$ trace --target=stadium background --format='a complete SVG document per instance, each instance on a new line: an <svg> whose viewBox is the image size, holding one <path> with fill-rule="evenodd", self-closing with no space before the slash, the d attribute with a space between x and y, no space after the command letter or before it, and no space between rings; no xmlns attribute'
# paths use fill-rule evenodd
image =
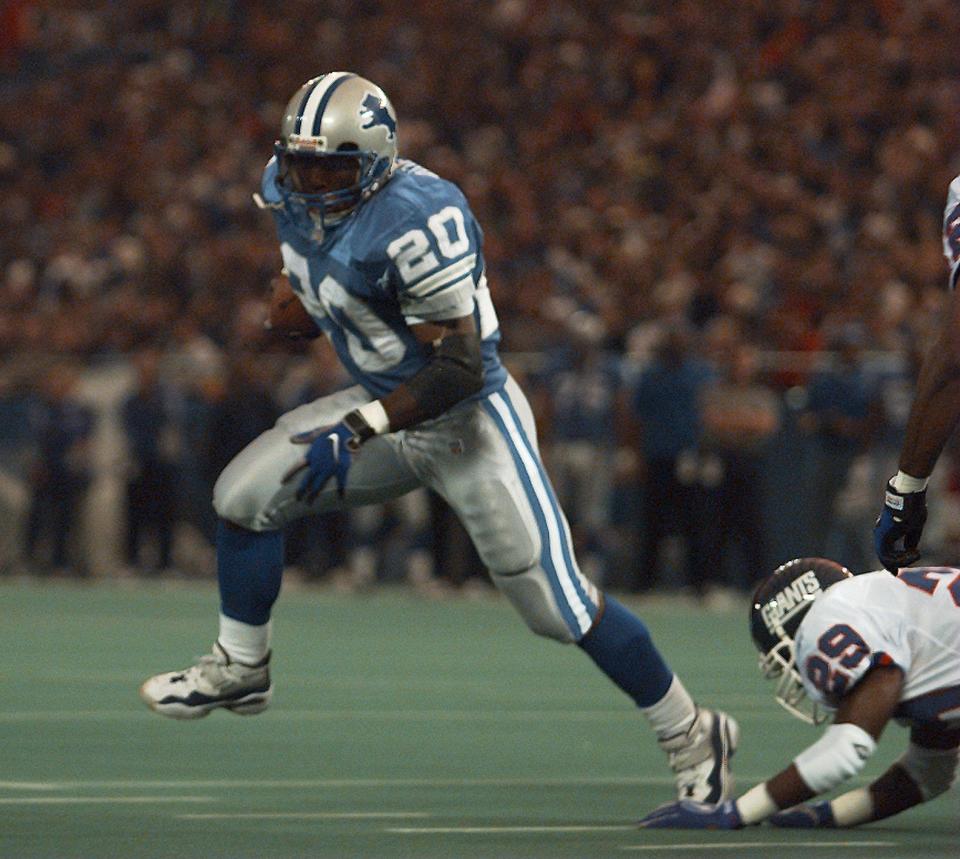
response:
<svg viewBox="0 0 960 859"><path fill-rule="evenodd" d="M488 271L509 364L528 389L540 416L541 444L568 511L586 572L616 591L643 591L640 613L657 615L661 592L695 588L679 624L742 629L743 592L772 565L799 554L825 553L857 569L876 565L868 539L884 481L893 471L917 362L946 294L940 223L947 184L960 170L960 26L951 0L715 0L711 2L346 2L196 2L54 3L6 0L0 13L0 568L17 623L6 625L11 680L25 671L18 711L6 714L10 749L36 713L87 710L96 733L98 701L46 699L27 678L75 640L71 611L94 621L131 611L115 642L142 635L159 616L177 616L176 599L212 601L210 487L222 464L282 411L345 382L323 345L281 345L262 330L268 282L280 265L271 223L250 204L287 98L306 77L330 69L353 69L380 83L398 108L402 153L461 184L485 230ZM290 579L368 591L374 582L407 582L430 597L480 593L493 605L455 612L500 611L463 537L437 500L415 496L403 504L318 521L290 535ZM734 466L761 475L749 516L761 530L727 522L743 541L729 547L713 529L696 557L722 561L684 566L693 550L682 533L668 537L655 563L645 550L649 463L665 456L679 467L687 522L716 523L743 487L724 485ZM636 393L666 355L697 378L745 378L749 394L712 404L734 425L755 427L743 446L703 408L666 416L663 385L645 400ZM925 545L930 561L955 563L960 555L960 485L951 448L936 472ZM127 549L131 483L149 471L170 503L154 510L133 492L142 518L173 527L169 564L150 532L135 563ZM126 720L130 683L184 653L167 641L116 669L112 694ZM724 701L692 643L679 637L677 661L735 711L763 705ZM125 422L125 403L141 379L155 377L161 393L151 410ZM38 765L24 741L9 778L29 782ZM207 633L198 610L177 627L181 646ZM40 842L31 854L19 840L16 855L86 855ZM50 760L81 771L87 762L58 744ZM302 596L288 611L329 608L322 593ZM724 638L749 672L749 645ZM81 598L72 577L103 584ZM55 536L73 522L59 558ZM81 661L101 661L93 639Z"/></svg>

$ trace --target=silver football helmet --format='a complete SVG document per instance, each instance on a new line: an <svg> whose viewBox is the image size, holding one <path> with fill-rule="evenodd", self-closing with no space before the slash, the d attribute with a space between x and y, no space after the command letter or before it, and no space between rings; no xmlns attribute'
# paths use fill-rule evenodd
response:
<svg viewBox="0 0 960 859"><path fill-rule="evenodd" d="M303 225L324 230L344 219L383 185L393 173L397 157L397 119L391 103L380 88L368 80L350 72L331 72L306 81L289 100L281 123L280 136L275 145L278 191L294 218Z"/></svg>
<svg viewBox="0 0 960 859"><path fill-rule="evenodd" d="M810 724L822 724L831 714L808 697L795 661L795 638L801 622L817 598L830 586L852 576L851 572L836 562L822 558L797 558L780 566L758 586L753 597L750 613L751 636L759 653L759 667L765 679L776 680L775 699L792 715Z"/></svg>

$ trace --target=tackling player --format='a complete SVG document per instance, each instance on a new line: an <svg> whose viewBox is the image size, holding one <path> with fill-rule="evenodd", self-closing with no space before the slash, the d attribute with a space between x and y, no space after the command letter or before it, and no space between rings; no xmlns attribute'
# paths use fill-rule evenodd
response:
<svg viewBox="0 0 960 859"><path fill-rule="evenodd" d="M929 478L947 441L960 419L960 292L956 289L960 268L960 176L956 176L949 186L943 224L943 248L950 267L949 285L951 290L945 313L940 314L939 330L922 365L900 455L898 472L887 484L884 506L877 520L874 532L875 551L884 567L894 573L900 568L916 562L920 556L918 546L927 516L925 495Z"/></svg>
<svg viewBox="0 0 960 859"><path fill-rule="evenodd" d="M735 829L767 820L783 828L849 827L889 817L946 792L956 779L960 760L960 569L942 567L905 569L895 578L882 570L853 577L848 570L826 559L804 558L782 565L756 590L751 611L751 635L761 655L760 666L766 677L777 681L776 699L792 713L817 725L833 713L833 721L819 740L795 757L788 767L735 800L715 805L681 800L659 807L640 821L641 827ZM911 728L906 752L868 787L853 789L831 800L808 801L858 774L874 751L885 726L892 718Z"/></svg>
<svg viewBox="0 0 960 859"><path fill-rule="evenodd" d="M580 573L567 526L540 458L532 412L525 397L498 357L499 326L484 272L481 230L458 187L397 154L398 120L382 89L354 73L334 72L311 79L294 94L286 108L274 156L265 166L258 203L273 214L285 270L297 295L357 384L289 412L231 461L215 484L214 503L218 517L217 566L221 600L219 635L212 652L187 669L153 676L141 686L141 696L155 712L176 718L199 718L218 708L252 715L270 703L270 616L282 582L284 526L299 518L339 507L381 502L426 485L440 494L458 514L497 585L534 633L578 646L640 707L668 756L681 796L716 802L731 793L729 759L736 746L738 727L726 714L698 708L658 652L643 622Z"/></svg>

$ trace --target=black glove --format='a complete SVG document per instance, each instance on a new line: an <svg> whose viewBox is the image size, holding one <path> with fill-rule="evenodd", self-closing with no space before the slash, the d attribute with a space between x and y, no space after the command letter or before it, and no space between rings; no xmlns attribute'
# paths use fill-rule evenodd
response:
<svg viewBox="0 0 960 859"><path fill-rule="evenodd" d="M895 489L891 481L887 483L884 507L876 522L874 530L874 544L876 553L884 567L896 575L900 568L910 566L920 557L918 546L927 516L925 496L926 490L904 493ZM902 539L902 545L898 549L898 544Z"/></svg>

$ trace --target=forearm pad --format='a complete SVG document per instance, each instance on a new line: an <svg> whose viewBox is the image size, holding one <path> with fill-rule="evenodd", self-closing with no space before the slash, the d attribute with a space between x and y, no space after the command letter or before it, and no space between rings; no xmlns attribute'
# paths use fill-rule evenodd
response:
<svg viewBox="0 0 960 859"><path fill-rule="evenodd" d="M826 792L858 773L875 750L876 742L865 730L851 723L832 724L818 740L795 758L793 762L802 780L815 795Z"/></svg>
<svg viewBox="0 0 960 859"><path fill-rule="evenodd" d="M405 383L422 412L420 421L436 417L463 400L482 389L484 380L480 340L476 335L455 333L444 337L431 347L427 364Z"/></svg>

